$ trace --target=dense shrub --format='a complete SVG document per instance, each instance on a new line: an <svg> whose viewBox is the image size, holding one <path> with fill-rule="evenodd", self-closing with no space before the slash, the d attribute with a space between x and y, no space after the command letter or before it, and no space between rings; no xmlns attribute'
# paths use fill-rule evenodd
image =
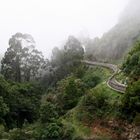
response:
<svg viewBox="0 0 140 140"><path fill-rule="evenodd" d="M122 112L125 116L126 118L132 120L136 114L136 113L140 113L140 81L137 81L135 82L131 85L128 86L127 90L122 99L122 107L121 105Z"/></svg>
<svg viewBox="0 0 140 140"><path fill-rule="evenodd" d="M83 97L79 105L79 112L77 114L78 119L87 123L89 123L94 120L97 119L101 119L105 115L106 111L108 108L108 98L104 93L103 91L94 90L93 93L89 93Z"/></svg>
<svg viewBox="0 0 140 140"><path fill-rule="evenodd" d="M56 122L52 123L49 123L49 124L42 127L40 133L39 132L39 137L35 139L40 140L60 140L62 135L62 128L61 124L59 124Z"/></svg>
<svg viewBox="0 0 140 140"><path fill-rule="evenodd" d="M58 120L54 120L56 121L46 124L37 125L35 129L32 131L35 131L31 134L33 134L32 137L33 138L36 140L72 140L74 135L75 129L71 126L73 125L69 125L63 124Z"/></svg>
<svg viewBox="0 0 140 140"><path fill-rule="evenodd" d="M89 88L93 88L97 85L103 81L107 78L107 75L106 70L100 67L92 67L94 68L90 68L86 70L84 76L83 75L82 79L86 86L86 88L91 89Z"/></svg>
<svg viewBox="0 0 140 140"><path fill-rule="evenodd" d="M122 68L123 70L126 74L128 76L134 80L134 81L140 79L140 41L136 42L136 43L133 48L128 54L127 58L123 64Z"/></svg>
<svg viewBox="0 0 140 140"><path fill-rule="evenodd" d="M70 76L65 79L59 82L57 92L58 90L59 95L57 96L59 104L60 104L61 107L62 105L63 110L67 110L71 109L76 106L81 96L84 95L85 91L85 86L83 82L79 79L77 79L74 77L72 76Z"/></svg>
<svg viewBox="0 0 140 140"><path fill-rule="evenodd" d="M2 119L6 127L9 129L16 127L22 127L23 124L26 119L29 123L30 123L37 119L38 117L38 113L40 105L40 101L42 93L42 89L41 88L38 84L24 83L7 82L4 78L0 76L0 106L1 104L0 111L0 119Z"/></svg>
<svg viewBox="0 0 140 140"><path fill-rule="evenodd" d="M56 105L55 105L50 102L47 102L41 106L40 111L40 119L42 123L49 123L54 121L59 118L58 117L57 109Z"/></svg>

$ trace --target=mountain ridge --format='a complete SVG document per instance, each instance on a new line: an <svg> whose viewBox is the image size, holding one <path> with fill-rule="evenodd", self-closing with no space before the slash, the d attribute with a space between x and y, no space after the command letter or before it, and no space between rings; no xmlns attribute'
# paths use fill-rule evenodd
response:
<svg viewBox="0 0 140 140"><path fill-rule="evenodd" d="M118 23L112 28L107 32L103 34L104 35L100 38L89 39L85 44L86 56L88 57L92 55L92 59L96 59L102 61L111 61L118 60L122 59L125 55L132 47L135 41L136 42L140 37L140 8L139 10L140 5L140 1L136 0L134 1L136 2L130 1L128 5L122 13Z"/></svg>

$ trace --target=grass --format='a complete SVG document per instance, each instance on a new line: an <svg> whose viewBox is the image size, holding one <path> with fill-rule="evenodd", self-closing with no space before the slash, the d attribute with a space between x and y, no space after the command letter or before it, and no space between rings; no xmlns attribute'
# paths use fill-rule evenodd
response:
<svg viewBox="0 0 140 140"><path fill-rule="evenodd" d="M102 81L104 81L108 79L112 74L110 70L108 68L104 68L99 66L93 66L95 67L90 67L86 72L84 76L86 76L91 75L89 76L93 75L91 76L96 76L100 77Z"/></svg>
<svg viewBox="0 0 140 140"><path fill-rule="evenodd" d="M100 67L96 67L92 69L91 70L90 74L92 71L94 75L101 77L102 81L101 79L101 83L100 83L94 88L92 89L97 89L98 90L102 89L104 92L108 94L108 95L111 99L115 99L121 96L122 95L118 92L113 90L108 87L106 81L107 83L108 78L112 75L112 73L109 69Z"/></svg>
<svg viewBox="0 0 140 140"><path fill-rule="evenodd" d="M99 129L98 132L94 132L93 129L94 125L89 127L88 124L86 127L86 124L81 124L83 123L79 121L75 118L77 117L75 116L78 111L77 109L78 109L77 107L72 110L65 116L66 118L62 120L63 124L68 125L72 125L72 126L75 130L75 132L73 138L77 138L78 137L83 139L84 140L90 139L94 138L92 139L105 140L111 140L111 137L109 133L103 132L102 132L103 130L100 131ZM96 128L98 129L98 125L97 128L95 125L95 129ZM105 128L100 128L103 129Z"/></svg>
<svg viewBox="0 0 140 140"><path fill-rule="evenodd" d="M120 92L115 91L108 87L106 82L102 82L102 83L96 86L95 88L96 90L101 89L106 93L107 93L110 98L113 99L120 97L122 94L118 93Z"/></svg>
<svg viewBox="0 0 140 140"><path fill-rule="evenodd" d="M119 114L117 113L119 113L118 109L119 109L118 105L122 103L121 102L122 94L109 88L105 82L104 82L100 84L94 89L98 90L103 89L100 91L103 91L106 95L107 93L109 103L111 108L109 109L111 109L108 114L107 117L108 118L116 118Z"/></svg>
<svg viewBox="0 0 140 140"><path fill-rule="evenodd" d="M115 91L111 89L107 86L106 82L108 79L112 74L110 70L106 68L98 67L92 67L94 68L89 68L86 72L84 76L99 76L101 79L100 83L95 87L90 89L91 90L89 91L94 93L94 90L98 90L100 93L100 91L104 93L108 96L109 100L110 106L112 106L121 99L121 94L116 91ZM76 115L78 112L78 106L76 106L76 107L69 111L62 119L62 123L66 125L71 125L75 130L74 138L78 136L85 139L89 138L93 136L98 136L99 138L97 139L102 140L109 140L110 138L110 136L108 135L106 136L101 134L99 135L94 134L91 127L87 126L81 122L77 119ZM109 109L109 111L110 113L108 117L112 118L111 117L115 116L116 112L117 112L114 107L113 109L114 109L111 113Z"/></svg>
<svg viewBox="0 0 140 140"><path fill-rule="evenodd" d="M123 84L126 84L126 77L124 73L123 72L119 72L118 75L117 73L115 77L117 81Z"/></svg>
<svg viewBox="0 0 140 140"><path fill-rule="evenodd" d="M90 128L87 126L86 126L76 119L77 109L77 107L75 107L75 108L71 110L63 117L62 122L64 125L70 125L74 128L75 132L74 136L72 137L81 137L82 138L89 137L91 134Z"/></svg>

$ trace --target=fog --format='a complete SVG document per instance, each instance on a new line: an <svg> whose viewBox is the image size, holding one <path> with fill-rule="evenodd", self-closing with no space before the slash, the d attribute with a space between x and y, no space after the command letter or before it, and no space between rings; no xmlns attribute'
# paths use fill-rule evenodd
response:
<svg viewBox="0 0 140 140"><path fill-rule="evenodd" d="M31 34L35 40L37 49L41 50L48 58L51 53L51 49L56 46L61 46L66 39L69 35L73 35L79 38L84 37L89 37L93 38L96 36L102 36L103 33L106 32L117 23L121 13L126 6L129 0L11 0L1 0L0 3L0 54L4 53L8 46L8 41L11 36L12 35L18 32Z"/></svg>
<svg viewBox="0 0 140 140"><path fill-rule="evenodd" d="M131 0L128 4L123 11L123 14L122 12L120 20L123 22L126 22L124 21L129 20L140 21L140 1L138 0Z"/></svg>

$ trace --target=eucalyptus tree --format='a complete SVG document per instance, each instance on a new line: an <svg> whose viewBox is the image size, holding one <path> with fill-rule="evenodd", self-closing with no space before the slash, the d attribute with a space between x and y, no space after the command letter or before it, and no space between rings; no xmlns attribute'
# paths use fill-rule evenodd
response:
<svg viewBox="0 0 140 140"><path fill-rule="evenodd" d="M80 62L83 58L84 54L84 50L79 40L77 39L73 36L69 36L68 39L65 44L63 48L54 47L53 51L52 49L52 54L50 62L50 65L48 71L46 71L46 73L43 78L43 83L47 84L47 86L49 85L54 86L59 80L64 78L65 77L69 74L73 72L80 64Z"/></svg>
<svg viewBox="0 0 140 140"><path fill-rule="evenodd" d="M17 33L11 37L9 41L9 47L5 53L1 63L2 63L1 72L4 76L7 80L8 79L19 82L26 81L34 80L36 78L40 76L39 72L44 64L45 62L44 58L41 52L40 52L36 49L35 48L35 42L32 36L28 34Z"/></svg>

